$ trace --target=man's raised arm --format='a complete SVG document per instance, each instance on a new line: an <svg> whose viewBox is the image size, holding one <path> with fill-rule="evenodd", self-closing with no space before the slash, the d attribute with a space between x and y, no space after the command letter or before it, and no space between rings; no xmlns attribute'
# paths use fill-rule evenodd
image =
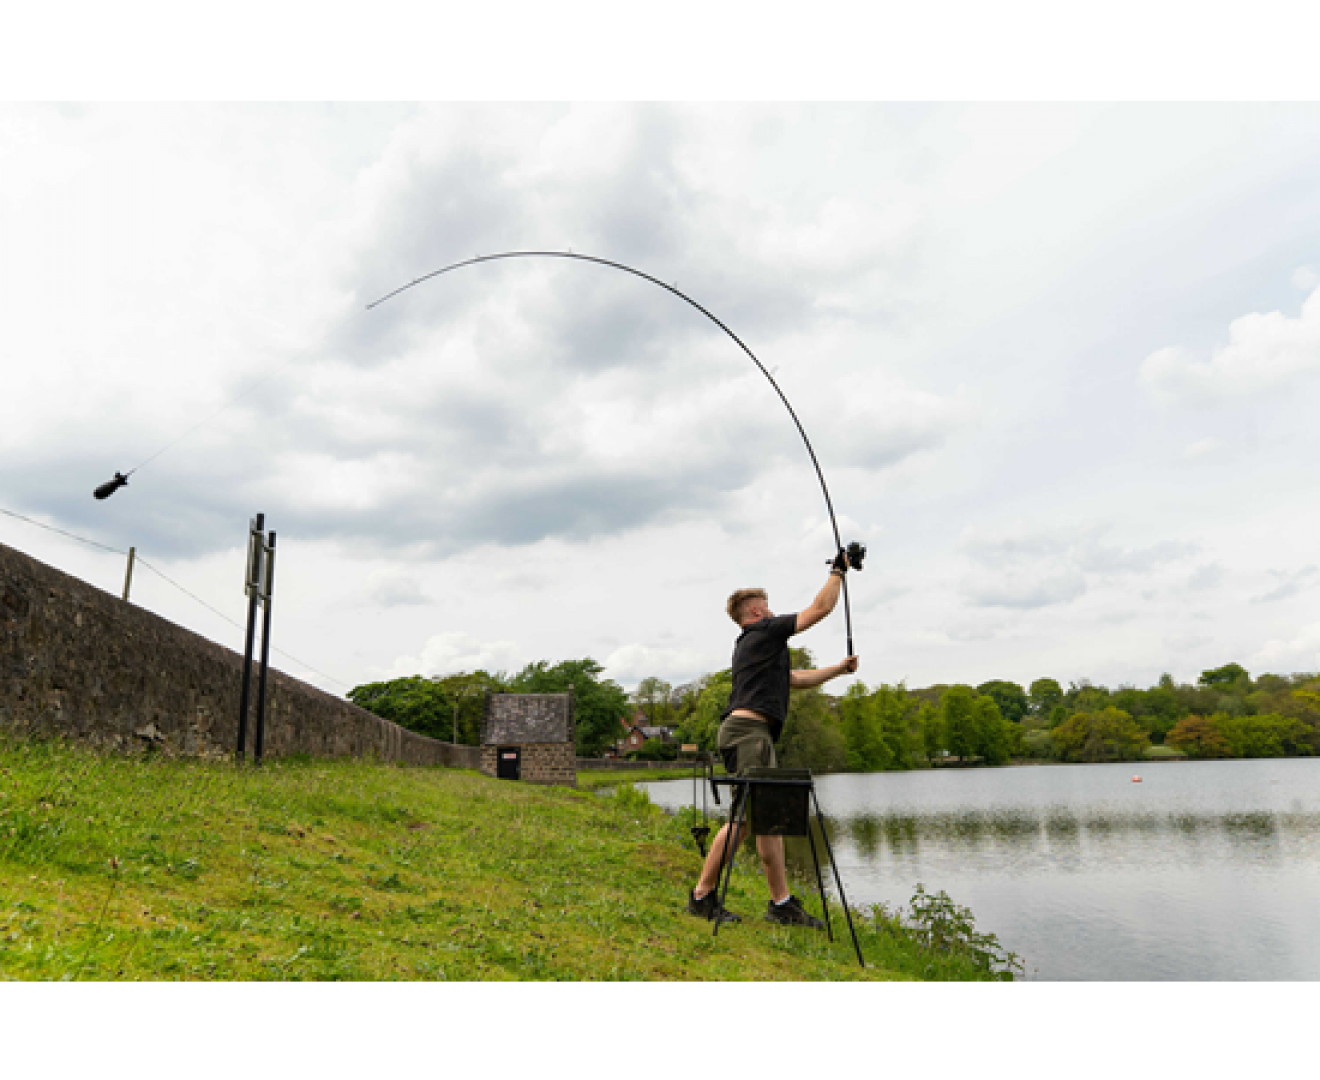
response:
<svg viewBox="0 0 1320 1080"><path fill-rule="evenodd" d="M810 605L797 614L794 633L801 633L818 623L833 611L837 603L841 590L844 571L837 566L831 568L829 579Z"/></svg>

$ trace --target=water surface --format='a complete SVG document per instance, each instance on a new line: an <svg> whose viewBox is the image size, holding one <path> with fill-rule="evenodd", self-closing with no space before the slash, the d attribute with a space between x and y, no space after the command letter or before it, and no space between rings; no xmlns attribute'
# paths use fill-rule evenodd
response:
<svg viewBox="0 0 1320 1080"><path fill-rule="evenodd" d="M973 910L979 930L996 934L1004 946L1023 957L1029 978L1055 980L1320 980L1320 759L1166 762L848 774L817 777L817 790L850 904L907 907L918 882ZM691 780L644 784L655 803L673 808L693 803ZM805 842L789 856L798 863L805 854Z"/></svg>

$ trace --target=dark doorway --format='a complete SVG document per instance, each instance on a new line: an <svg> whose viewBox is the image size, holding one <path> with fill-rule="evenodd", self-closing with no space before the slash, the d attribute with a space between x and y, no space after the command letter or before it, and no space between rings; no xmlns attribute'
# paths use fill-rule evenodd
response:
<svg viewBox="0 0 1320 1080"><path fill-rule="evenodd" d="M497 778L513 780L520 780L520 748L515 748L502 747L497 750Z"/></svg>

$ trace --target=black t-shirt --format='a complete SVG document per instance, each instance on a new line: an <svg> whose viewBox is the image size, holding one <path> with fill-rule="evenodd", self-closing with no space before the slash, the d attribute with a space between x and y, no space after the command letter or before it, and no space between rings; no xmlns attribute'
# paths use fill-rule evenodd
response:
<svg viewBox="0 0 1320 1080"><path fill-rule="evenodd" d="M795 633L797 613L766 618L745 627L735 644L732 667L732 692L723 718L738 708L751 710L769 719L772 739L777 742L781 735L788 710L791 666L788 639Z"/></svg>

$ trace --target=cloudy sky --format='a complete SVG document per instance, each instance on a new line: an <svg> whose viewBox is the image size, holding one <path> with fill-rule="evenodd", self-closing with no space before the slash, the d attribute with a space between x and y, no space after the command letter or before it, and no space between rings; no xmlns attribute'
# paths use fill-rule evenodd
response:
<svg viewBox="0 0 1320 1080"><path fill-rule="evenodd" d="M243 620L242 557L247 518L262 510L280 536L276 639L282 667L334 691L375 678L594 656L626 687L653 673L677 683L726 665L735 630L722 608L733 588L764 585L777 612L800 609L820 586L832 545L820 489L794 425L767 382L719 329L667 292L609 268L562 260L515 260L472 267L421 285L368 312L365 305L441 264L515 248L571 250L629 263L682 289L728 324L776 375L816 446L845 535L870 546L869 566L852 581L856 642L866 683L1055 679L1144 684L1237 660L1255 671L1320 670L1320 506L1313 495L1320 434L1320 105L507 104L8 105L0 107L0 277L6 298L0 328L0 507L141 556L237 623ZM0 540L111 592L121 588L124 561L0 514ZM242 632L153 575L138 572L135 601L236 649ZM828 663L845 652L841 613L798 640ZM96 484L147 461L128 488L102 504L89 496Z"/></svg>

